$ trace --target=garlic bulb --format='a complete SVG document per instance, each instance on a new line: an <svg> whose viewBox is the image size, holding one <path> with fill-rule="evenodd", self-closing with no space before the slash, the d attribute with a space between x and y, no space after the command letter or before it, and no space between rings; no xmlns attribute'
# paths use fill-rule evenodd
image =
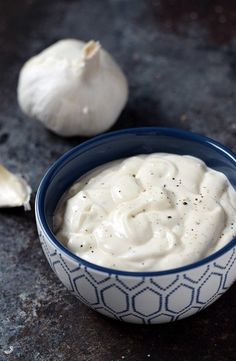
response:
<svg viewBox="0 0 236 361"><path fill-rule="evenodd" d="M86 44L84 42L72 39L65 39L58 42L43 51L26 62L20 73L18 85L18 101L21 108L26 114L39 120L48 128L59 135L68 136L73 136L77 135L86 136L91 136L106 130L114 124L125 104L128 96L128 88L126 78L117 64L107 52L102 48L98 42L91 41Z"/></svg>
<svg viewBox="0 0 236 361"><path fill-rule="evenodd" d="M30 210L30 202L29 204L31 193L31 189L24 179L17 175L15 175L7 170L5 167L0 164L0 208L11 207L17 207L24 206L25 210Z"/></svg>

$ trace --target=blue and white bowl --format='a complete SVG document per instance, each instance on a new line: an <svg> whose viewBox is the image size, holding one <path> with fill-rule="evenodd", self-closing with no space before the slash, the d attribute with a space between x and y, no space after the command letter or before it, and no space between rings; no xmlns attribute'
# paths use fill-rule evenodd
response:
<svg viewBox="0 0 236 361"><path fill-rule="evenodd" d="M215 253L195 263L180 268L154 272L130 272L102 267L88 262L75 255L56 239L52 229L52 219L55 208L63 193L82 175L92 169L106 162L139 154L158 152L163 152L192 155L200 158L210 167L222 172L227 176L234 187L236 187L236 158L234 154L220 144L208 138L181 130L161 128L135 128L110 133L96 137L70 150L55 162L45 175L39 187L36 199L36 216L38 231L43 250L51 267L63 284L77 297L84 303L93 309L103 314L122 321L147 324L162 323L178 320L192 315L208 306L220 297L232 284L236 278L236 239L234 239L223 248Z"/></svg>

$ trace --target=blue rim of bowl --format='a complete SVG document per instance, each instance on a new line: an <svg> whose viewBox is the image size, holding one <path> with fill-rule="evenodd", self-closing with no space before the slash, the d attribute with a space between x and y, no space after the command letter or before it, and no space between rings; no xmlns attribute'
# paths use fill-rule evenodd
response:
<svg viewBox="0 0 236 361"><path fill-rule="evenodd" d="M192 140L204 144L206 144L214 148L219 152L224 154L233 163L236 169L236 155L231 150L220 143L207 137L194 133L175 128L153 127L140 127L138 128L127 128L127 129L110 132L97 136L90 140L88 140L66 152L50 167L42 179L37 192L35 203L35 211L37 220L50 241L56 248L84 266L108 274L118 276L143 277L163 276L175 273L180 273L194 269L215 260L224 254L236 245L236 237L221 249L205 258L193 263L181 267L159 271L142 272L124 271L101 266L87 261L74 254L57 240L47 223L44 210L44 198L49 184L54 175L54 173L67 159L78 155L77 153L84 150L102 140L106 140L126 134L154 133L156 134L167 135L179 138Z"/></svg>

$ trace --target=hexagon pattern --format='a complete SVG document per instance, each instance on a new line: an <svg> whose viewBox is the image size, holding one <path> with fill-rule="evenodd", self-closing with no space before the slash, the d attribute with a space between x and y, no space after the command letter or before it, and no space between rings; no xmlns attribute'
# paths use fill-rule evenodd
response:
<svg viewBox="0 0 236 361"><path fill-rule="evenodd" d="M97 289L89 279L85 276L80 276L75 278L74 279L74 284L77 292L80 296L80 297L86 301L91 305L93 305L98 304L99 300L98 299Z"/></svg>
<svg viewBox="0 0 236 361"><path fill-rule="evenodd" d="M150 325L151 324L162 323L166 323L170 322L174 320L174 316L173 315L165 314L159 314L159 315L154 317L149 320Z"/></svg>
<svg viewBox="0 0 236 361"><path fill-rule="evenodd" d="M161 307L161 294L158 292L153 288L147 287L138 292L137 294L133 296L133 307L135 311L139 314L143 316L150 316L154 314L158 313Z"/></svg>
<svg viewBox="0 0 236 361"><path fill-rule="evenodd" d="M61 264L58 260L52 263L52 264L54 271L63 284L67 287L69 291L73 291L73 283L72 285L70 274L64 266L62 262Z"/></svg>
<svg viewBox="0 0 236 361"><path fill-rule="evenodd" d="M204 304L210 301L213 297L217 295L220 289L222 281L222 275L214 272L209 275L203 283L198 289L198 292L197 299L199 303Z"/></svg>
<svg viewBox="0 0 236 361"><path fill-rule="evenodd" d="M113 284L109 286L108 286L101 291L101 294L104 305L113 312L118 313L126 312L129 308L128 296L126 292L119 287Z"/></svg>
<svg viewBox="0 0 236 361"><path fill-rule="evenodd" d="M177 274L168 274L159 276L145 277L132 277L105 273L91 268L85 267L72 258L64 254L61 254L39 229L39 235L43 250L52 268L64 285L83 302L97 311L107 316L127 322L148 324L169 322L190 316L211 304L222 294L229 288L236 278L236 246L221 256L214 262L206 264L194 269Z"/></svg>
<svg viewBox="0 0 236 361"><path fill-rule="evenodd" d="M136 323L141 324L139 323L144 323L144 321L142 317L135 315L131 313L132 314L128 314L124 316L122 316L121 315L120 320L127 322Z"/></svg>
<svg viewBox="0 0 236 361"><path fill-rule="evenodd" d="M230 265L225 275L224 276L224 281L223 286L224 290L226 290L232 285L235 280L236 268L236 256L233 261Z"/></svg>
<svg viewBox="0 0 236 361"><path fill-rule="evenodd" d="M166 298L166 306L167 310L173 313L180 313L190 306L192 304L194 293L194 288L190 286L185 284L181 284L171 291Z"/></svg>

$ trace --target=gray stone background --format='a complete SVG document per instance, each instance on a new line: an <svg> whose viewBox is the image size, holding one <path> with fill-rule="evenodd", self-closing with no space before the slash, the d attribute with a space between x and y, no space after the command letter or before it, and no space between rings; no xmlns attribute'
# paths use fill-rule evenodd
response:
<svg viewBox="0 0 236 361"><path fill-rule="evenodd" d="M19 70L27 59L60 38L75 37L84 40L100 40L103 46L112 53L128 77L130 88L129 101L114 129L147 125L155 125L181 128L207 135L222 142L236 152L236 1L184 0L82 0L78 1L68 0L0 0L0 161L12 170L26 175L33 188L32 206L39 181L47 169L62 153L84 140L80 138L66 139L58 137L44 129L42 125L24 116L17 106L16 89ZM37 236L33 211L26 213L20 209L0 210L0 361L78 361L117 361L121 360L200 361L236 361L236 322L235 285L218 301L208 309L186 320L171 324L152 326L136 326L111 320L93 312L69 294L50 269L42 253Z"/></svg>

